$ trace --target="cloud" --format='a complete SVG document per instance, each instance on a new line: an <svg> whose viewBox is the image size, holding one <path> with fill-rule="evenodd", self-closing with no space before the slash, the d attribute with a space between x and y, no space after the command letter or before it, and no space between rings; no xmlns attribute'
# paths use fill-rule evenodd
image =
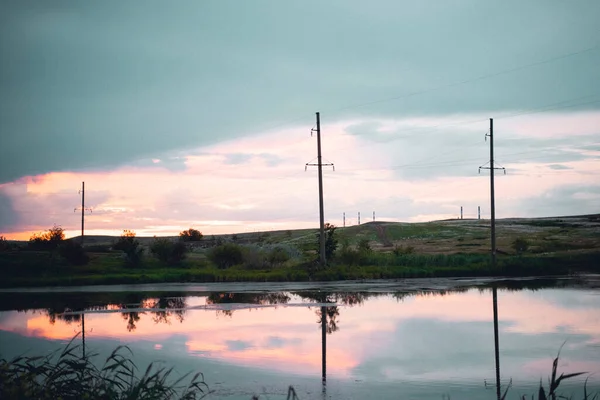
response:
<svg viewBox="0 0 600 400"><path fill-rule="evenodd" d="M20 217L14 207L12 198L3 192L0 187L0 231L8 231L16 228L20 221Z"/></svg>
<svg viewBox="0 0 600 400"><path fill-rule="evenodd" d="M494 5L473 0L441 5L389 0L367 3L356 0L323 4L315 0L296 3L259 0L251 3L182 1L175 5L151 1L141 8L136 3L76 2L59 4L42 1L1 3L0 8L0 59L8 60L0 71L0 183L48 172L116 168L143 159L162 159L168 152L206 146L267 131L278 126L313 126L314 110L322 110L324 123L359 117L398 117L529 109L588 96L586 104L568 109L598 109L599 103L591 103L600 55L597 49L543 63L537 63L596 45L599 2L589 2L570 8L559 2L532 1L525 4L513 0ZM395 101L345 108L395 96ZM509 70L514 72L495 75L490 73Z"/></svg>
<svg viewBox="0 0 600 400"><path fill-rule="evenodd" d="M548 166L550 169L557 170L565 170L572 169L571 167L561 164L552 164Z"/></svg>

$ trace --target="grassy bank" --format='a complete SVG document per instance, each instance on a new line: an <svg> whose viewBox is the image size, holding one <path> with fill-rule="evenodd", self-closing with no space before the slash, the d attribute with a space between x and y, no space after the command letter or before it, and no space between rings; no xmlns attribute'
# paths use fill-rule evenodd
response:
<svg viewBox="0 0 600 400"><path fill-rule="evenodd" d="M6 288L17 287L153 283L180 282L248 282L319 281L437 277L533 276L565 275L580 272L600 272L600 252L572 253L549 255L499 256L497 269L489 268L489 256L482 254L465 254L431 255L384 253L370 252L351 265L337 261L325 269L317 269L313 263L304 261L291 261L275 266L250 266L242 264L220 269L201 258L190 258L176 265L167 265L151 258L146 259L136 267L126 266L120 254L104 253L91 254L89 263L81 266L73 266L47 252L20 252L0 253L0 287Z"/></svg>

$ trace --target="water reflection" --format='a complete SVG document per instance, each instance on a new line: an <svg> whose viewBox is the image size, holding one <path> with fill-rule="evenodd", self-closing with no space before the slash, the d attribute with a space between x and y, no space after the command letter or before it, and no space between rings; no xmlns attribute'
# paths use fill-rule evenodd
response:
<svg viewBox="0 0 600 400"><path fill-rule="evenodd" d="M74 327L82 330L82 339L90 343L108 338L127 342L133 340L137 347L145 342L168 359L182 352L188 357L202 358L269 371L274 374L291 373L310 377L331 391L336 379L370 382L394 382L404 388L408 382L460 382L482 388L485 381L498 392L501 366L504 379L503 391L511 377L534 383L547 376L558 347L567 338L568 343L562 372L600 372L600 315L597 296L571 289L590 285L574 281L554 280L550 282L513 281L449 289L416 288L409 291L385 292L318 290L299 290L287 292L238 292L104 293L36 295L0 294L0 303L4 309L22 311L36 309L35 313L0 313L0 332L13 332L18 335L66 340L73 336ZM494 312L494 301L502 314ZM0 354L8 347L0 344ZM544 295L533 295L540 289ZM498 331L498 341L492 334Z"/></svg>

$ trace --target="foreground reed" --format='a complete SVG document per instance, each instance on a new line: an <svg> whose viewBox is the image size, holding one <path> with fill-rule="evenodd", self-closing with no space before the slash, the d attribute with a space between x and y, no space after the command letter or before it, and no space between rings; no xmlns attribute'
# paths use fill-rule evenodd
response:
<svg viewBox="0 0 600 400"><path fill-rule="evenodd" d="M8 400L19 399L68 400L84 399L91 400L151 400L174 399L191 400L204 398L212 392L204 381L204 376L199 372L193 376L189 373L176 379L172 376L173 368L159 367L151 362L142 375L130 358L134 355L127 346L119 346L107 357L102 368L96 367L92 361L98 354L82 355L82 346L72 344L77 335L70 341L62 352L56 351L46 356L29 357L23 356L9 360L0 359L0 398ZM559 394L558 389L561 383L568 379L583 375L584 372L565 374L558 374L559 353L554 360L547 389L540 383L537 400L577 399ZM588 394L586 378L582 400L599 400L599 393ZM300 400L293 387L288 387L287 400ZM501 400L506 400L512 385L512 380L504 390ZM536 400L535 395L528 396L522 395L519 400ZM258 400L262 397L254 395L251 400Z"/></svg>
<svg viewBox="0 0 600 400"><path fill-rule="evenodd" d="M72 339L61 353L57 351L43 357L18 357L9 361L0 359L0 398L8 400L17 399L68 400L123 399L153 399L179 399L186 400L201 399L210 392L201 373L194 374L187 384L183 383L190 377L189 373L177 379L172 378L173 368L160 367L152 362L141 375L134 362L128 359L133 355L127 346L119 346L107 357L102 368L97 368L91 360L98 354L82 355L81 345L74 345Z"/></svg>

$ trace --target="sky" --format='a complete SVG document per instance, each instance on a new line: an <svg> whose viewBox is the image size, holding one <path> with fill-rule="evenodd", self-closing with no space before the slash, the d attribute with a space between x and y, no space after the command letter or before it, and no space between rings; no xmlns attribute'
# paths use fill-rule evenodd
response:
<svg viewBox="0 0 600 400"><path fill-rule="evenodd" d="M483 218L489 217L489 171L477 169L489 162L489 141L484 140L493 117L496 166L507 169L496 178L496 215L500 218L599 213L600 193L600 29L597 25L600 3L594 0L566 2L557 0L511 1L494 4L472 0L417 2L395 0L304 2L210 0L167 3L156 1L0 1L0 234L17 240L59 224L70 235L78 235L81 182L86 181L87 234L117 234L129 228L141 235L167 235L192 227L209 234L318 227L318 192L316 168L304 165L316 162L315 111L321 114L323 162L335 164L324 172L325 220L340 226L345 212L347 225L373 219L414 222L457 217L463 205L466 217L476 217L480 205Z"/></svg>

